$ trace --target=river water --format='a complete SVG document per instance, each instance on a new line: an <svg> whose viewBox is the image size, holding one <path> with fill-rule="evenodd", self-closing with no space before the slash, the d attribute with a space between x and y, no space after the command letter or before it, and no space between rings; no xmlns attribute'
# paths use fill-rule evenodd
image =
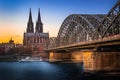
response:
<svg viewBox="0 0 120 80"><path fill-rule="evenodd" d="M92 80L94 79L89 77L88 79L87 77L83 75L83 66L82 64L68 63L57 63L41 62L0 62L0 80ZM104 79L99 77L97 78L95 79L97 80L106 80ZM107 79L110 80L114 80L111 78Z"/></svg>

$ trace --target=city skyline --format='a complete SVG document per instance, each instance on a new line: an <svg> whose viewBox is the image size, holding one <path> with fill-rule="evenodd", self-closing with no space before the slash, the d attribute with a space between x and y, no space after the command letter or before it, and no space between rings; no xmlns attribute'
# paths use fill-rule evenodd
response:
<svg viewBox="0 0 120 80"><path fill-rule="evenodd" d="M7 42L12 37L16 44L17 43L22 43L23 37L23 33L26 32L27 22L28 22L29 12L29 11L31 7L33 21L34 23L34 28L35 28L38 12L39 7L40 9L43 26L44 33L45 32L49 32L51 38L52 37L56 37L59 29L62 23L67 16L71 14L107 14L110 8L115 4L117 0L104 0L104 2L100 0L92 0L94 1L86 0L74 0L76 1L70 0L35 0L0 0L0 43L3 42Z"/></svg>

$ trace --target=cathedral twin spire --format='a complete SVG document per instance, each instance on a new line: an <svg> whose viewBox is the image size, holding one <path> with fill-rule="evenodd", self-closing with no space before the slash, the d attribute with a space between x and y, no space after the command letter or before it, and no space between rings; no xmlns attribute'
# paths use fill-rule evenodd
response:
<svg viewBox="0 0 120 80"><path fill-rule="evenodd" d="M39 8L38 15L38 19L36 23L35 32L36 33L43 33L43 25L41 19L40 10ZM34 33L34 29L33 25L32 18L31 8L30 7L29 18L27 26L27 33Z"/></svg>
<svg viewBox="0 0 120 80"><path fill-rule="evenodd" d="M43 25L41 19L40 13L40 9L39 8L38 15L38 19L36 23L36 33L43 33Z"/></svg>

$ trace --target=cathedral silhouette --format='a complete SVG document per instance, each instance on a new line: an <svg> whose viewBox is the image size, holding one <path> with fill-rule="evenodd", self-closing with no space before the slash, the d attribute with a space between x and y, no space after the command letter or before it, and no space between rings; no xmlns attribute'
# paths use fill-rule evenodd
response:
<svg viewBox="0 0 120 80"><path fill-rule="evenodd" d="M32 20L32 16L31 9L30 7L29 18L28 20L26 32L24 32L23 39L23 45L29 48L31 48L31 49L34 53L36 51L38 53L43 53L43 50L47 45L49 38L49 33L44 33L43 30L43 24L41 20L40 10L39 8L38 14L38 18L36 22L35 32L34 29L34 24Z"/></svg>

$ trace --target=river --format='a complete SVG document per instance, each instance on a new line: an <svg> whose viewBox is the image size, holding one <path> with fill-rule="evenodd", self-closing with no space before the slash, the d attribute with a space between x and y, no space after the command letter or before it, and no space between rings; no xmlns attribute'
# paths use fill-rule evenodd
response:
<svg viewBox="0 0 120 80"><path fill-rule="evenodd" d="M80 64L70 63L57 63L41 62L0 62L0 80L93 80L93 77L92 77L87 78L87 76L83 75L83 65L79 63ZM100 77L96 77L96 80L108 80ZM114 80L111 78L107 79L110 80Z"/></svg>

